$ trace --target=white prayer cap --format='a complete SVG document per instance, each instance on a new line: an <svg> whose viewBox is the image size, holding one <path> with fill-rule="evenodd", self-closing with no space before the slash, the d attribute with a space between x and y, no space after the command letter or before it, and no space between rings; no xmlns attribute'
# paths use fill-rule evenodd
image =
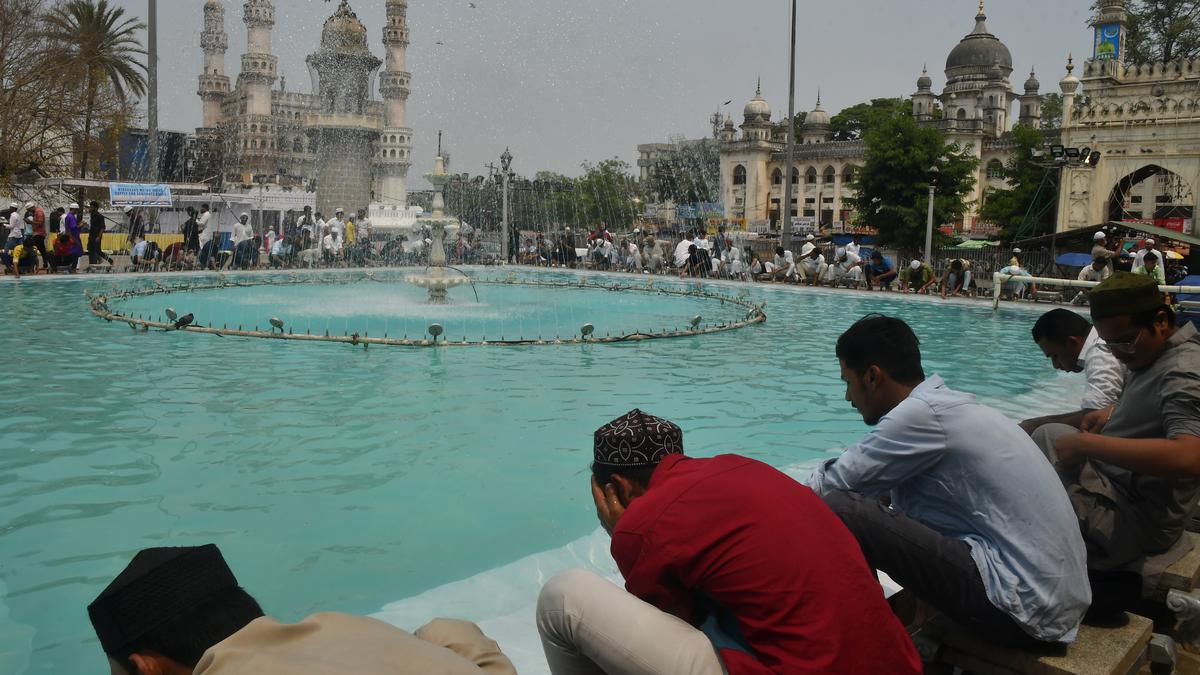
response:
<svg viewBox="0 0 1200 675"><path fill-rule="evenodd" d="M812 234L810 234L806 236L806 241L810 242L815 240L815 236Z"/></svg>
<svg viewBox="0 0 1200 675"><path fill-rule="evenodd" d="M69 205L69 209L72 209L77 210L80 208L78 203L72 203Z"/></svg>
<svg viewBox="0 0 1200 675"><path fill-rule="evenodd" d="M836 257L840 258L841 257L845 256L847 252L845 248L838 248L835 253Z"/></svg>
<svg viewBox="0 0 1200 675"><path fill-rule="evenodd" d="M335 214L338 213L344 213L344 209L341 207L337 207L335 210Z"/></svg>
<svg viewBox="0 0 1200 675"><path fill-rule="evenodd" d="M1104 232L1100 231L1095 233L1093 238L1096 242L1097 241L1106 239L1106 235Z"/></svg>
<svg viewBox="0 0 1200 675"><path fill-rule="evenodd" d="M125 213L129 213L133 211L133 207L129 206L125 206L123 209L124 214ZM74 205L71 206L74 208Z"/></svg>
<svg viewBox="0 0 1200 675"><path fill-rule="evenodd" d="M1019 248L1014 248L1012 252L1015 254L1019 254L1022 253L1021 249Z"/></svg>
<svg viewBox="0 0 1200 675"><path fill-rule="evenodd" d="M28 201L24 206L23 208L27 210L34 207L36 205L34 201Z"/></svg>
<svg viewBox="0 0 1200 675"><path fill-rule="evenodd" d="M911 269L916 270L920 268L921 266L921 261L917 259L915 259L911 261L910 265Z"/></svg>
<svg viewBox="0 0 1200 675"><path fill-rule="evenodd" d="M248 218L250 217L248 213L243 212L240 216L242 218Z"/></svg>
<svg viewBox="0 0 1200 675"><path fill-rule="evenodd" d="M807 256L816 248L813 244L809 243L805 243L801 250L801 256Z"/></svg>
<svg viewBox="0 0 1200 675"><path fill-rule="evenodd" d="M1155 244L1155 240L1153 239L1145 239L1145 244L1149 246L1154 246Z"/></svg>
<svg viewBox="0 0 1200 675"><path fill-rule="evenodd" d="M10 208L15 209L19 208L20 207L19 203L13 202L11 203L10 204Z"/></svg>

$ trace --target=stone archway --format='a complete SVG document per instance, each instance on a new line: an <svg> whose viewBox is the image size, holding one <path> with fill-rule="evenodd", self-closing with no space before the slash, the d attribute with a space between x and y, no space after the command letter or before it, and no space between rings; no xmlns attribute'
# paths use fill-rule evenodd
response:
<svg viewBox="0 0 1200 675"><path fill-rule="evenodd" d="M1185 177L1158 164L1148 164L1120 178L1108 193L1107 221L1124 221L1148 223L1183 232L1186 223L1194 221L1196 196L1193 187Z"/></svg>

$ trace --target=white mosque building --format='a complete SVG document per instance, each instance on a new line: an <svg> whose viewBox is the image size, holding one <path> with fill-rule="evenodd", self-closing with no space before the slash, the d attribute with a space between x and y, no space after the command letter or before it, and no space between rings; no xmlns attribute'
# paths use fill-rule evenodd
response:
<svg viewBox="0 0 1200 675"><path fill-rule="evenodd" d="M973 30L952 49L945 63L946 82L940 94L934 92L932 79L926 71L917 79L917 91L911 96L913 113L919 123L941 129L949 143L957 143L980 159L978 179L968 212L959 225L968 231L976 224L978 206L988 187L1003 187L1002 169L1013 147L1011 131L1014 123L1040 127L1042 112L1040 84L1031 71L1020 94L1014 92L1010 79L1015 69L1010 49L987 29L984 6L981 1ZM726 218L756 230L781 222L786 167L784 127L772 121L772 110L760 90L745 107L740 133L732 118L727 118L720 133L721 195ZM866 149L863 141L832 141L831 119L818 98L815 108L807 114L799 142L794 151L792 217L820 226L848 224L853 220L850 185L856 169L865 161ZM941 108L941 117L935 117L935 109Z"/></svg>

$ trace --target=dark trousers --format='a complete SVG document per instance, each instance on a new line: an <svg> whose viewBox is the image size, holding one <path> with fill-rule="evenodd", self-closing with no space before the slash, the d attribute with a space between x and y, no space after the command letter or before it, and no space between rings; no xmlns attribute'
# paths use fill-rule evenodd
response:
<svg viewBox="0 0 1200 675"><path fill-rule="evenodd" d="M112 259L101 251L102 239L102 235L100 236L89 236L87 252L89 260L89 264L96 265L102 260L106 260L110 264L112 264Z"/></svg>
<svg viewBox="0 0 1200 675"><path fill-rule="evenodd" d="M984 584L969 547L964 541L946 536L907 516L859 493L836 491L825 496L826 502L856 537L870 566L885 573L919 598L986 639L996 643L1014 646L1029 646L1043 644L1026 634L1011 617L994 606L987 596Z"/></svg>
<svg viewBox="0 0 1200 675"><path fill-rule="evenodd" d="M217 244L215 240L211 240L205 243L201 250L198 258L198 262L201 268L207 269L215 263L219 266L219 262Z"/></svg>
<svg viewBox="0 0 1200 675"><path fill-rule="evenodd" d="M48 268L49 264L49 258L45 243L46 238L44 234L40 235L33 235L33 245L38 252L41 258L43 268Z"/></svg>

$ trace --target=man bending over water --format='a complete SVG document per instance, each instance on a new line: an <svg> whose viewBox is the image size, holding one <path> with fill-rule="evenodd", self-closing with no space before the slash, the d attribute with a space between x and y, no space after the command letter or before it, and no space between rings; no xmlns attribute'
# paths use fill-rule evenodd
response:
<svg viewBox="0 0 1200 675"><path fill-rule="evenodd" d="M634 410L595 431L591 489L601 524L612 536L612 554L625 579L625 590L589 572L573 569L554 578L541 590L536 621L553 675L651 675L808 673L903 675L922 671L911 640L888 606L855 541L834 514L809 489L764 463L732 454L701 460L684 457L681 429L674 423Z"/></svg>
<svg viewBox="0 0 1200 675"><path fill-rule="evenodd" d="M951 391L939 376L924 377L918 339L908 325L899 319L875 315L858 321L838 339L836 350L847 392L845 396L874 429L842 455L819 466L808 483L832 507L858 539L869 565L882 571L924 601L987 638L1011 644L1073 642L1091 597L1086 570L1085 549L1069 502L1054 471L1027 434L1000 413L977 403L972 395Z"/></svg>
<svg viewBox="0 0 1200 675"><path fill-rule="evenodd" d="M151 548L139 552L120 575L88 607L89 616L114 675L373 675L384 672L399 675L517 675L510 662L476 626L467 622L438 619L418 630L414 635L374 619L338 613L317 613L292 626L267 618L259 605L238 583L216 545L210 544L197 547Z"/></svg>

